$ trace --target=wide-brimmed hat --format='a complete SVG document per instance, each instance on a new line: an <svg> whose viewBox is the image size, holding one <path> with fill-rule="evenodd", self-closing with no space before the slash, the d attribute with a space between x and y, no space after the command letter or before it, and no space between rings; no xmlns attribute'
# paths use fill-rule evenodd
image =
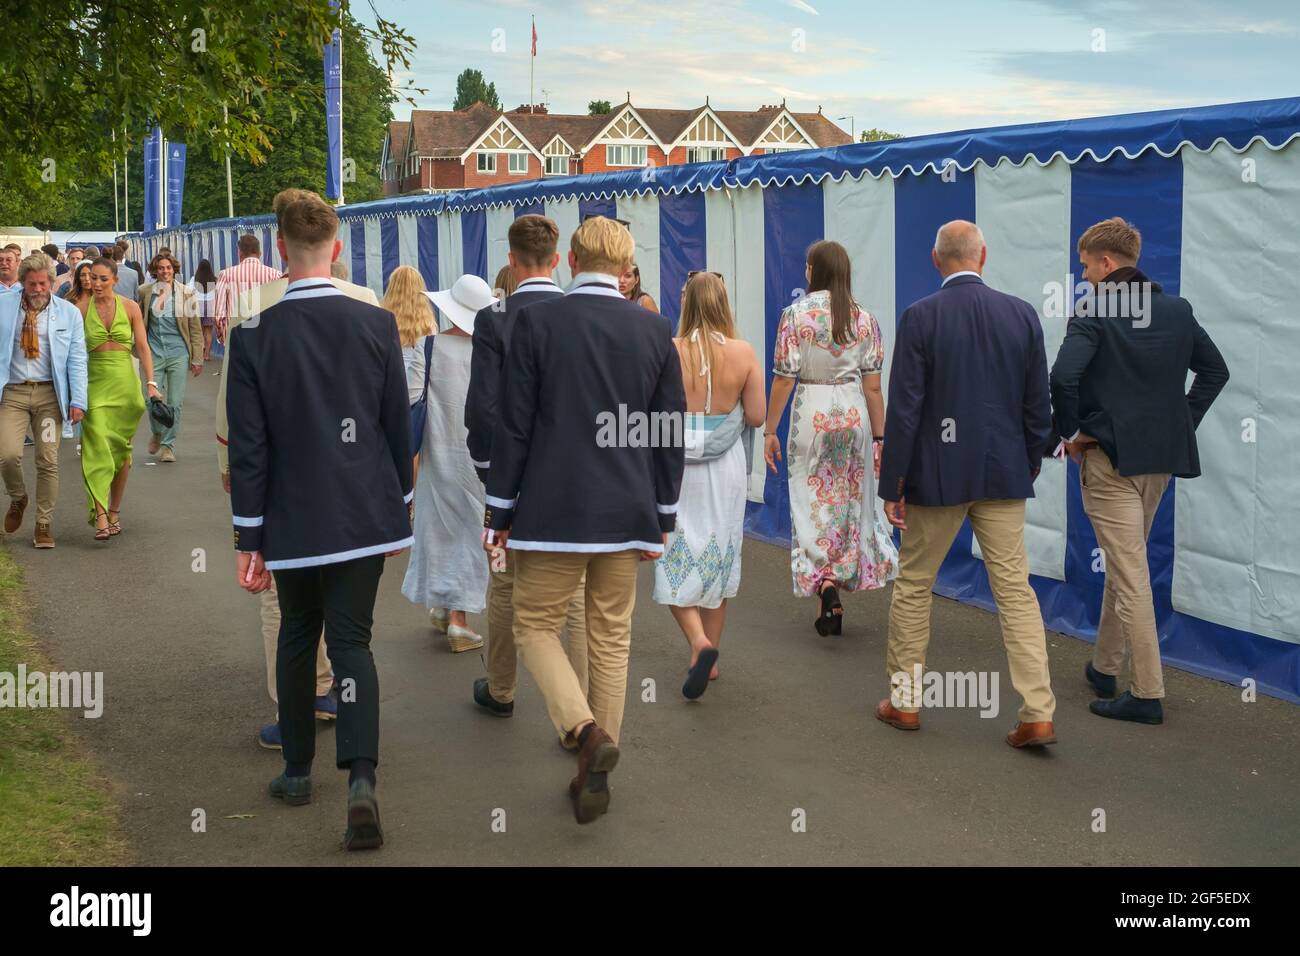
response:
<svg viewBox="0 0 1300 956"><path fill-rule="evenodd" d="M481 309L499 302L485 281L477 275L467 274L457 279L450 289L426 293L441 312L457 327L469 334L473 334L475 314Z"/></svg>

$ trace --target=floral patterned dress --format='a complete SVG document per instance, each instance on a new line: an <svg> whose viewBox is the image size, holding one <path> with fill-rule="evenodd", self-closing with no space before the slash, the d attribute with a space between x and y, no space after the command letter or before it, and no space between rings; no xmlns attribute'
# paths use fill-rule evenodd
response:
<svg viewBox="0 0 1300 956"><path fill-rule="evenodd" d="M883 345L876 320L868 311L854 311L855 341L841 347L832 340L829 291L818 291L799 299L783 312L777 332L773 366L774 375L798 379L793 398L786 455L792 526L791 558L794 594L815 596L822 581L830 579L843 591L878 589L897 574L897 552L883 515L877 505L870 449L871 431L860 377L881 372L884 363Z"/></svg>

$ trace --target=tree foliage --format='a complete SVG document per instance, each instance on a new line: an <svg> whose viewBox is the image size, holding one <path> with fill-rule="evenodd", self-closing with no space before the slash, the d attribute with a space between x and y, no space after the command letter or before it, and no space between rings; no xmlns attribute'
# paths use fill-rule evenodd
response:
<svg viewBox="0 0 1300 956"><path fill-rule="evenodd" d="M502 109L494 83L487 83L480 70L466 68L457 77L455 98L453 106L453 110L463 110L479 100L496 110Z"/></svg>
<svg viewBox="0 0 1300 956"><path fill-rule="evenodd" d="M607 115L613 110L610 101L606 100L592 100L588 105L589 115L593 116L600 115Z"/></svg>
<svg viewBox="0 0 1300 956"><path fill-rule="evenodd" d="M902 138L902 134L886 131L876 128L862 131L859 136L859 142L872 142L893 140Z"/></svg>

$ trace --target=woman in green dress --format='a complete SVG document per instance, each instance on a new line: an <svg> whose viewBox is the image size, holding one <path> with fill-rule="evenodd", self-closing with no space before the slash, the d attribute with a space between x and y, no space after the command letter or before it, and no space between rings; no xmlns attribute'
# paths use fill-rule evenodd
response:
<svg viewBox="0 0 1300 956"><path fill-rule="evenodd" d="M82 305L88 363L88 405L81 424L81 462L88 503L89 522L95 526L94 539L102 542L120 533L120 510L132 458L132 440L145 409L140 382L130 357L133 349L146 376L150 398L162 397L153 379L152 358L139 305L115 293L118 265L109 258L97 258L90 270L91 297Z"/></svg>

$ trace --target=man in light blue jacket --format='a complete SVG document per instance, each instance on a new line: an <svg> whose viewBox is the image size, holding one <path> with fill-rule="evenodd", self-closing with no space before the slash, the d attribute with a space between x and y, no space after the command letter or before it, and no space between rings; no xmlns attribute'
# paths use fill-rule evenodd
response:
<svg viewBox="0 0 1300 956"><path fill-rule="evenodd" d="M23 474L24 441L29 429L35 443L37 516L33 544L37 548L54 548L50 525L58 490L58 453L64 421L80 423L87 405L87 357L82 316L74 304L50 294L55 272L52 261L41 253L22 260L19 270L20 292L0 295L0 379L3 383L3 395L0 399L0 473L11 501L3 525L6 535L19 530L28 501Z"/></svg>

